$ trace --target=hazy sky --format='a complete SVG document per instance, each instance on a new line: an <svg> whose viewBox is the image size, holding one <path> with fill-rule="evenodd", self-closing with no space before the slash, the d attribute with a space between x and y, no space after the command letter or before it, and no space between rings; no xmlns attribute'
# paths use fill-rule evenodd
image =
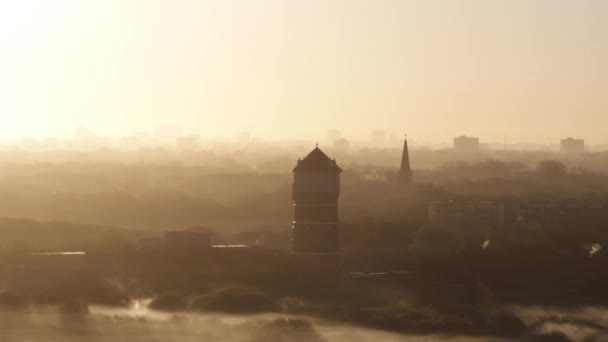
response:
<svg viewBox="0 0 608 342"><path fill-rule="evenodd" d="M338 127L344 135L366 139L373 128L405 133L419 141L446 141L458 134L479 135L482 139L501 141L505 132L511 141L549 142L567 135L587 138L590 143L608 143L608 0L222 0L17 0L0 2L0 137L62 135L82 124L103 134L114 135L149 129L160 123L176 123L186 131L198 132L205 136L230 135L243 131L271 138L319 138L330 128Z"/></svg>

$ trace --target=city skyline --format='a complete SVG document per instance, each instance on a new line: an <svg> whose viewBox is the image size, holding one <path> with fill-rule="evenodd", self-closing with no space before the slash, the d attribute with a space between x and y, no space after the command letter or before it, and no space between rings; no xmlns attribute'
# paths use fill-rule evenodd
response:
<svg viewBox="0 0 608 342"><path fill-rule="evenodd" d="M303 137L266 138L246 131L230 136L205 136L193 130L184 129L178 125L164 124L149 129L117 136L105 135L83 126L78 126L75 130L65 133L61 136L47 136L39 137L25 136L0 139L0 146L8 147L12 146L31 147L47 149L68 148L75 147L74 143L83 142L90 148L101 147L135 148L149 146L182 147L186 144L200 148L204 148L205 144L229 144L234 143L243 144L270 143L274 142L285 144L319 144L327 148L348 149L349 144L354 143L354 147L395 148L401 148L403 135L394 131L374 129L368 132L367 136L346 136L340 130L334 129ZM523 141L508 141L506 135L500 140L484 140L476 136L463 134L435 141L424 139L427 137L417 137L409 140L414 148L433 149L453 148L456 139L464 137L478 140L477 144L484 150L545 150L549 149L557 150L564 140L573 139L572 135L545 142ZM608 148L608 144L590 141L583 137L574 137L595 151L603 151Z"/></svg>

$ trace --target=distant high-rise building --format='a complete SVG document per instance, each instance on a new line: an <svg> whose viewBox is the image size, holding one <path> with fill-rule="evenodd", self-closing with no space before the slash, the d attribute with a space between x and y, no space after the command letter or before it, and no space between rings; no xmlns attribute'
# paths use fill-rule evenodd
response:
<svg viewBox="0 0 608 342"><path fill-rule="evenodd" d="M76 131L73 139L68 143L68 147L79 150L89 150L96 149L108 143L108 139L101 136L86 128L82 126L79 126Z"/></svg>
<svg viewBox="0 0 608 342"><path fill-rule="evenodd" d="M372 145L377 147L381 147L386 145L386 138L387 136L386 131L382 130L376 130L372 132L371 140L372 144Z"/></svg>
<svg viewBox="0 0 608 342"><path fill-rule="evenodd" d="M573 154L577 154L584 153L585 151L585 143L584 139L576 139L569 137L561 140L561 152L564 153Z"/></svg>
<svg viewBox="0 0 608 342"><path fill-rule="evenodd" d="M399 172L399 179L402 184L407 186L411 185L412 181L412 173L410 165L409 152L408 147L407 136L404 140L403 152L402 153L401 166Z"/></svg>
<svg viewBox="0 0 608 342"><path fill-rule="evenodd" d="M293 194L294 212L292 250L294 254L325 255L337 255L339 251L338 208L338 201L340 186L340 177L341 169L334 160L331 159L317 147L303 159L299 160L294 170Z"/></svg>
<svg viewBox="0 0 608 342"><path fill-rule="evenodd" d="M341 138L333 141L333 146L335 150L340 151L342 152L347 150L349 147L349 142L348 140L344 138Z"/></svg>
<svg viewBox="0 0 608 342"><path fill-rule="evenodd" d="M79 126L76 131L74 135L74 140L83 141L94 141L99 139L100 138L97 134L83 126Z"/></svg>
<svg viewBox="0 0 608 342"><path fill-rule="evenodd" d="M200 135L198 134L193 134L191 135L178 137L176 140L176 145L179 149L187 151L193 151L199 149L200 145Z"/></svg>
<svg viewBox="0 0 608 342"><path fill-rule="evenodd" d="M464 153L473 153L479 151L479 138L475 137L469 137L464 135L459 137L455 137L453 140L453 147L454 151Z"/></svg>
<svg viewBox="0 0 608 342"><path fill-rule="evenodd" d="M245 144L250 142L251 140L251 134L248 132L241 132L238 136L238 142L242 144Z"/></svg>

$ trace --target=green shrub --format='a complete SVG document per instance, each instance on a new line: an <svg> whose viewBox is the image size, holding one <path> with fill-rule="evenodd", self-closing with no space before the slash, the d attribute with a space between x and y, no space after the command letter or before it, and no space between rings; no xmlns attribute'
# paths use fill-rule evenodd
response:
<svg viewBox="0 0 608 342"><path fill-rule="evenodd" d="M537 342L570 342L574 341L567 336L560 332L552 332L550 333L545 333L533 336L532 341Z"/></svg>
<svg viewBox="0 0 608 342"><path fill-rule="evenodd" d="M14 293L6 291L2 291L4 292L0 292L0 309L9 310L13 310L22 308L26 306L27 302L26 298Z"/></svg>
<svg viewBox="0 0 608 342"><path fill-rule="evenodd" d="M493 314L486 318L488 329L492 334L500 336L504 336L508 337L519 336L527 332L527 328L523 322L519 318L512 314L507 312L498 312L500 313Z"/></svg>
<svg viewBox="0 0 608 342"><path fill-rule="evenodd" d="M278 318L268 322L264 322L261 324L253 327L253 335L251 341L254 342L285 342L289 341L324 342L324 340L315 330L313 324L308 320L289 318Z"/></svg>
<svg viewBox="0 0 608 342"><path fill-rule="evenodd" d="M237 313L246 314L250 313L271 312L279 311L279 307L270 296L259 290L248 287L233 286L219 289L198 297L193 300L190 305L190 309L198 311L209 311L216 312Z"/></svg>
<svg viewBox="0 0 608 342"><path fill-rule="evenodd" d="M31 278L29 286L29 290L39 303L50 304L64 303L73 300L83 300L88 303L107 305L126 305L131 301L125 290L117 284L109 281L91 272L74 272L76 273L60 274L48 276L36 275Z"/></svg>
<svg viewBox="0 0 608 342"><path fill-rule="evenodd" d="M428 308L423 308L409 307L401 305L390 305L390 306L366 308L350 312L349 314L350 320L354 323L385 330L404 332L412 332L433 333L439 331L445 331L472 332L473 328L472 323L457 317L446 315Z"/></svg>
<svg viewBox="0 0 608 342"><path fill-rule="evenodd" d="M89 313L89 308L88 303L82 301L74 300L69 300L59 306L60 313L67 315L83 315Z"/></svg>
<svg viewBox="0 0 608 342"><path fill-rule="evenodd" d="M153 299L149 305L149 307L156 310L169 311L174 311L185 310L187 307L187 298L181 294L175 293L166 293L158 296Z"/></svg>

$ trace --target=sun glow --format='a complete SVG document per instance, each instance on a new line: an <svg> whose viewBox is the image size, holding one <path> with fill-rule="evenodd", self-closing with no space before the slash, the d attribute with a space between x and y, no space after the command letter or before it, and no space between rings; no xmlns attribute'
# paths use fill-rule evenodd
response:
<svg viewBox="0 0 608 342"><path fill-rule="evenodd" d="M371 129L407 130L432 141L468 132L488 141L501 140L506 131L512 140L553 141L560 136L576 135L600 142L606 137L600 128L608 125L607 102L603 90L608 82L607 1L593 0L575 3L563 0L526 2L498 1L355 1L349 0L290 2L271 0L225 2L206 0L153 1L127 0L19 0L0 3L0 137L24 135L61 135L83 125L104 134L115 135L149 128L161 123L175 123L208 137L224 135L233 136L245 130L264 137L318 138L326 129L338 127L351 138L367 138ZM538 127L548 128L539 135Z"/></svg>

